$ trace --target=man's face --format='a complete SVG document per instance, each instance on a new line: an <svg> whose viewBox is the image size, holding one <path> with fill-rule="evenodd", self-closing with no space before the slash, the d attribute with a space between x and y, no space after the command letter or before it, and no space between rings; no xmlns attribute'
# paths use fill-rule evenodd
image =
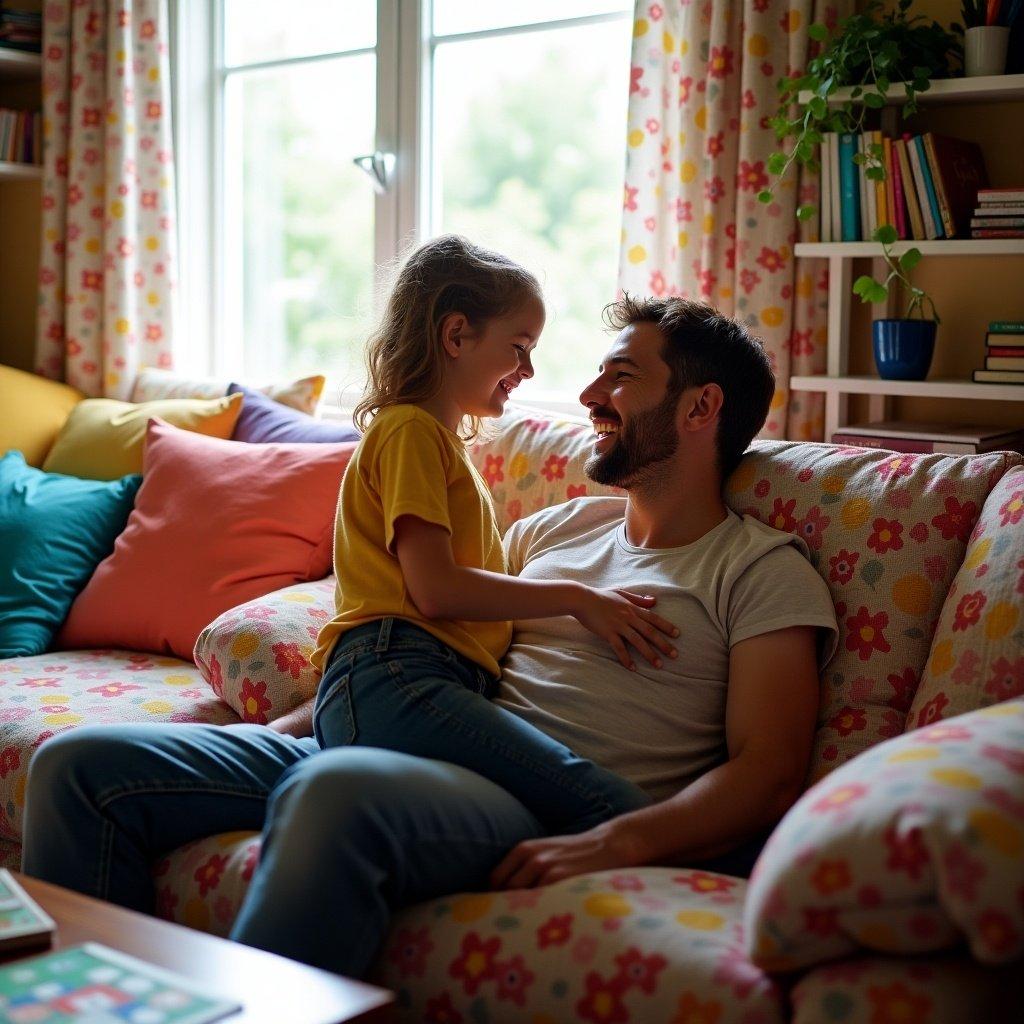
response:
<svg viewBox="0 0 1024 1024"><path fill-rule="evenodd" d="M588 407L595 430L594 449L585 466L588 477L600 484L628 488L635 485L651 467L672 457L678 448L679 440L676 420L680 395L667 393L671 370L661 357L663 341L659 328L653 323L641 322L627 327L621 332L600 366L600 374L580 395L581 402Z"/></svg>

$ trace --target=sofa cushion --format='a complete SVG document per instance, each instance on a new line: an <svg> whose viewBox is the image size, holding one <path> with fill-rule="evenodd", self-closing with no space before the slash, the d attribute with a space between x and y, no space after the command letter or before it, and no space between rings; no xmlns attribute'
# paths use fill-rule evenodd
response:
<svg viewBox="0 0 1024 1024"><path fill-rule="evenodd" d="M503 534L512 523L542 509L586 494L603 495L622 492L591 482L585 475L583 467L592 450L594 433L588 422L581 417L557 417L510 405L493 427L496 435L471 447L471 458L488 485L494 502L499 531Z"/></svg>
<svg viewBox="0 0 1024 1024"><path fill-rule="evenodd" d="M309 662L320 627L335 614L334 580L333 575L323 580L295 585L258 598L225 612L202 630L195 644L194 661L215 693L235 710L244 721L263 724L291 710L315 694L320 675Z"/></svg>
<svg viewBox="0 0 1024 1024"><path fill-rule="evenodd" d="M872 956L814 968L799 979L791 992L792 1024L825 1024L830 1021L845 1024L965 1024L969 1022L1013 1020L1019 1010L1022 988L1012 968L996 969L975 963L963 956L948 955L908 960L904 958Z"/></svg>
<svg viewBox="0 0 1024 1024"><path fill-rule="evenodd" d="M966 938L974 957L985 963L1006 963L1024 952L1024 700L994 706L887 741L848 763L806 793L776 828L758 861L749 888L746 915L748 949L753 960L765 969L788 970L847 954L859 948L891 953L920 953L950 948Z"/></svg>
<svg viewBox="0 0 1024 1024"><path fill-rule="evenodd" d="M143 471L143 452L148 422L156 416L179 428L218 438L230 438L241 408L242 395L211 400L172 399L136 404L107 399L85 399L73 409L47 457L43 467L46 471L99 480L110 480Z"/></svg>
<svg viewBox="0 0 1024 1024"><path fill-rule="evenodd" d="M28 465L40 468L72 409L84 398L83 394L73 387L7 366L0 366L0 455L11 450L21 451Z"/></svg>
<svg viewBox="0 0 1024 1024"><path fill-rule="evenodd" d="M286 443L334 443L359 440L360 434L351 423L318 420L307 414L288 407L272 399L258 390L231 382L227 394L241 393L243 397L243 407L232 436L234 440L255 443L281 442Z"/></svg>
<svg viewBox="0 0 1024 1024"><path fill-rule="evenodd" d="M986 501L963 562L943 606L931 652L906 722L908 730L1024 694L1024 466L1015 466L999 480Z"/></svg>
<svg viewBox="0 0 1024 1024"><path fill-rule="evenodd" d="M529 1021L642 1021L646 1024L670 1024L674 1021L747 1021L768 1024L785 1019L780 988L744 956L740 918L747 882L726 876L677 868L646 868L597 873L530 890L455 895L416 906L397 916L372 979L398 993L399 1020L485 1020L493 1024ZM222 935L227 935L257 863L260 840L256 833L231 833L191 843L155 864L158 916Z"/></svg>
<svg viewBox="0 0 1024 1024"><path fill-rule="evenodd" d="M129 722L202 722L221 725L239 721L237 714L212 694L195 665L175 659L120 651L94 650L64 652L0 661L0 791L0 838L21 841L25 782L31 753L50 736L84 724L121 724Z"/></svg>
<svg viewBox="0 0 1024 1024"><path fill-rule="evenodd" d="M226 379L194 378L157 368L143 368L136 378L131 397L132 402L143 402L166 398L218 398L227 394L230 381ZM279 403L311 415L316 412L324 389L325 377L321 375L314 375L292 381L277 382L259 386L257 390Z"/></svg>
<svg viewBox="0 0 1024 1024"><path fill-rule="evenodd" d="M142 477L135 475L107 483L48 473L26 465L21 452L12 451L0 458L0 659L44 653L62 623L73 601L100 562L109 554L129 515Z"/></svg>
<svg viewBox="0 0 1024 1024"><path fill-rule="evenodd" d="M73 605L56 643L65 648L97 646L160 652L190 659L199 632L216 617L236 605L297 582L321 579L330 571L335 510L341 478L354 444L256 445L203 437L155 420L150 423L145 454L144 478L133 512L110 557L103 561Z"/></svg>
<svg viewBox="0 0 1024 1024"><path fill-rule="evenodd" d="M746 456L727 483L726 500L736 511L751 514L777 529L800 533L809 544L812 562L831 589L840 627L840 648L823 673L819 719L810 776L816 779L884 738L900 735L929 651L935 624L951 581L959 568L969 537L992 485L1019 456L1002 453L978 456L909 455L802 442L762 442Z"/></svg>

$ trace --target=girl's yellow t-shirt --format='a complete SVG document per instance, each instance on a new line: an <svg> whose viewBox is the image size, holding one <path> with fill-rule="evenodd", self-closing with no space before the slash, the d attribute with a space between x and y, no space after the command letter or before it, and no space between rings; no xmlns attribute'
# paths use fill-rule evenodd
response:
<svg viewBox="0 0 1024 1024"><path fill-rule="evenodd" d="M507 570L488 488L469 459L464 442L429 413L410 404L385 407L373 419L346 470L341 487L335 527L334 566L337 580L334 618L322 627L310 662L321 672L338 637L353 627L392 615L415 623L495 676L511 639L511 621L486 622L428 619L419 612L407 589L394 546L394 524L401 515L411 515L445 528L451 535L454 558L459 565L502 573Z"/></svg>

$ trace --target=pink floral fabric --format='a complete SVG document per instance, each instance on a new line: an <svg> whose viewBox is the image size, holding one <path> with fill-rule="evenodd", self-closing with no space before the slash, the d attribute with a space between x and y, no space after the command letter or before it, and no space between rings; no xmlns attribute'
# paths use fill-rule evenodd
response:
<svg viewBox="0 0 1024 1024"><path fill-rule="evenodd" d="M1024 700L995 705L896 738L873 748L807 791L772 834L751 879L745 911L747 949L753 961L765 969L786 971L846 955L860 948L888 953L924 953L953 947L965 938L975 959L988 964L1009 963L1024 952Z"/></svg>
<svg viewBox="0 0 1024 1024"><path fill-rule="evenodd" d="M995 969L974 963L963 957L933 957L910 960L893 957L870 956L813 969L801 977L792 990L793 1024L965 1024L970 1021L1011 1021L1019 1009L1020 985L1015 982L1012 969Z"/></svg>
<svg viewBox="0 0 1024 1024"><path fill-rule="evenodd" d="M899 455L889 452L815 444L767 441L747 455L727 483L726 500L737 512L750 514L776 529L800 534L809 545L811 560L831 590L840 629L839 649L823 672L818 727L811 774L816 779L881 740L901 734L930 650L935 624L989 491L1017 456L1006 453L967 457Z"/></svg>
<svg viewBox="0 0 1024 1024"><path fill-rule="evenodd" d="M297 584L255 599L224 612L200 633L194 649L194 661L215 695L232 707L243 721L264 724L294 709L315 694L320 677L309 661L321 626L334 615L334 580L333 576L319 581Z"/></svg>
<svg viewBox="0 0 1024 1024"><path fill-rule="evenodd" d="M0 661L0 839L21 842L27 769L34 750L52 736L84 724L122 724L130 722L201 722L220 725L238 721L238 715L212 694L195 666L174 658L120 651L92 650L55 652L36 656Z"/></svg>
<svg viewBox="0 0 1024 1024"><path fill-rule="evenodd" d="M817 176L789 174L766 206L756 196L773 182L766 169L768 156L779 147L766 119L778 111L776 80L802 70L815 45L807 35L812 17L832 25L854 9L852 0L793 0L770 3L765 0L747 0L741 5L674 0L652 3L639 0L635 15L627 136L627 157L619 287L632 293L697 297L746 322L763 340L777 374L778 388L764 433L767 437L819 438L823 430L823 403L821 395L789 396L789 375L825 372L827 268L824 260L796 260L792 250L798 238L796 201L817 203Z"/></svg>
<svg viewBox="0 0 1024 1024"><path fill-rule="evenodd" d="M71 383L89 396L128 400L137 369L144 364L170 366L175 255L173 168L166 5L162 0L91 0L46 0L43 23L44 176L36 363L39 373Z"/></svg>
<svg viewBox="0 0 1024 1024"><path fill-rule="evenodd" d="M931 652L907 719L907 729L917 728L986 705L1024 695L1024 466L1015 466L1000 479L986 500L963 562L944 603Z"/></svg>
<svg viewBox="0 0 1024 1024"><path fill-rule="evenodd" d="M590 423L582 418L559 418L510 405L497 424L495 438L474 445L471 450L472 460L488 485L494 502L499 531L503 534L512 523L539 510L580 496L619 493L614 489L595 484L586 477L583 468L592 451L593 433Z"/></svg>
<svg viewBox="0 0 1024 1024"><path fill-rule="evenodd" d="M774 982L745 958L740 918L747 882L721 875L686 869L648 868L636 870L600 872L535 890L456 895L411 908L397 918L380 957L374 980L398 992L399 1021L463 1021L634 1022L644 1024L713 1021L717 1024L772 1024L785 1019L781 992ZM194 843L156 865L159 916L227 935L257 861L259 836L236 833Z"/></svg>

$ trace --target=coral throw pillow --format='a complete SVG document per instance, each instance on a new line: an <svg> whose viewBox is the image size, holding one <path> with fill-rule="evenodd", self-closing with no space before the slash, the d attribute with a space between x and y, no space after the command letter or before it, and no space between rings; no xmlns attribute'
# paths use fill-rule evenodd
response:
<svg viewBox="0 0 1024 1024"><path fill-rule="evenodd" d="M157 417L183 429L219 438L231 438L244 399L239 395L210 400L172 399L136 404L109 399L86 399L75 407L57 438L43 466L44 471L98 480L111 480L142 471L144 442L148 420Z"/></svg>
<svg viewBox="0 0 1024 1024"><path fill-rule="evenodd" d="M190 660L198 636L207 624L230 608L284 587L325 577L331 569L334 518L341 478L356 444L254 445L205 437L156 420L149 424L144 457L144 479L124 532L72 607L57 643L61 648L107 647L166 653Z"/></svg>
<svg viewBox="0 0 1024 1024"><path fill-rule="evenodd" d="M40 467L71 411L85 396L70 386L7 366L0 366L0 455L11 450L21 451L28 466Z"/></svg>

